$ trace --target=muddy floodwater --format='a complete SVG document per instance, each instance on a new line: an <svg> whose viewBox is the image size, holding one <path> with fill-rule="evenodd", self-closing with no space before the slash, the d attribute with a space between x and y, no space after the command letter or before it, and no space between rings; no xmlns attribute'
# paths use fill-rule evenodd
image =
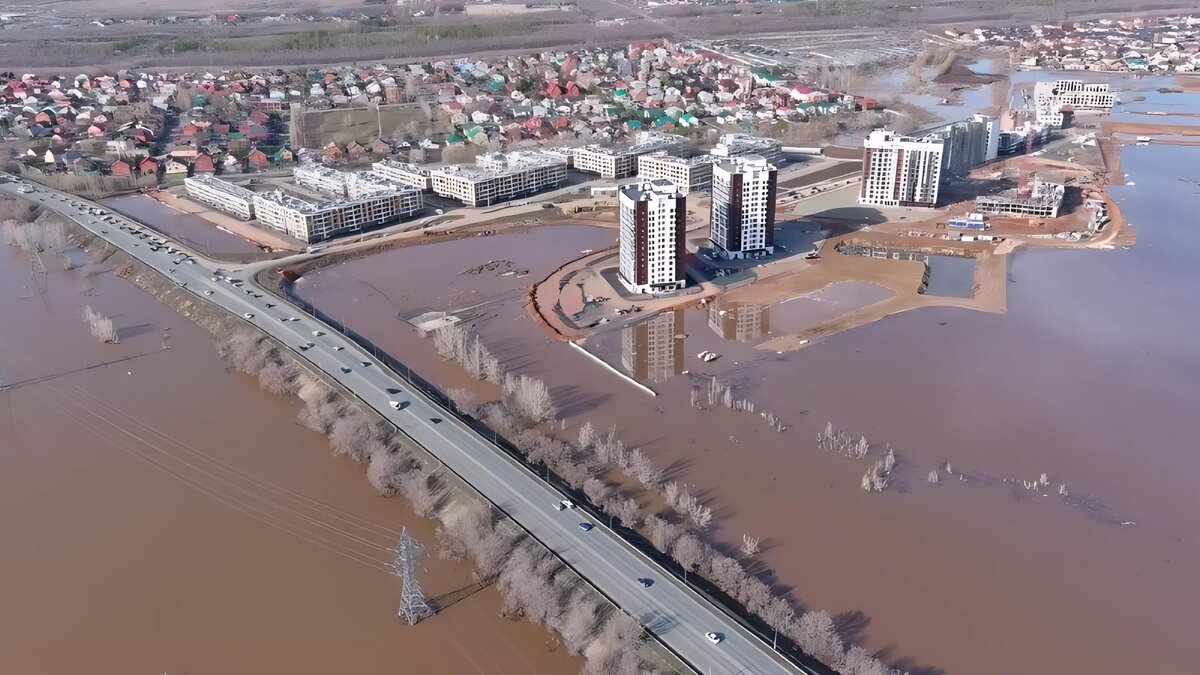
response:
<svg viewBox="0 0 1200 675"><path fill-rule="evenodd" d="M116 211L151 227L202 253L209 255L259 253L261 248L235 234L221 229L214 223L198 215L184 212L166 204L161 203L146 195L133 194L105 199L100 203Z"/></svg>
<svg viewBox="0 0 1200 675"><path fill-rule="evenodd" d="M1124 213L1138 230L1138 246L1127 250L1019 251L1009 260L1008 312L1000 315L941 308L906 312L783 355L754 348L774 333L803 325L826 306L811 297L771 306L724 306L669 312L589 338L587 347L619 372L650 386L653 396L566 345L549 341L525 313L523 287L603 237L590 228L552 228L403 249L308 275L299 292L446 388L474 386L401 319L427 311L460 308L509 368L545 378L571 434L585 419L602 428L615 424L630 445L641 447L715 507L715 538L735 549L744 532L765 538L763 559L804 606L837 613L846 633L899 666L925 673L1195 673L1190 649L1200 591L1193 574L1200 568L1200 492L1193 487L1200 463L1188 422L1200 397L1200 302L1195 302L1200 233L1193 225L1200 199L1178 173L1200 165L1200 149L1180 147L1126 147L1122 167L1137 184L1117 189ZM874 445L867 458L855 459L818 449L815 436L828 423ZM899 458L886 492L869 494L859 487L863 474L889 445ZM709 406L702 394L713 376L756 405L754 414ZM852 286L823 291L849 308L887 297L879 288ZM502 259L531 272L523 279L457 272ZM964 266L932 272L937 291L957 295L968 274ZM780 434L764 422L761 412L770 412L788 428ZM697 358L703 350L720 355L709 363ZM476 386L481 399L495 392Z"/></svg>
<svg viewBox="0 0 1200 675"><path fill-rule="evenodd" d="M468 565L438 559L431 523L413 516L400 501L375 497L360 466L332 457L324 438L295 424L296 403L260 390L244 375L228 372L206 333L131 284L106 273L91 277L49 259L43 293L30 278L28 257L11 247L0 246L0 377L8 387L0 396L0 672L56 675L154 673L227 674L432 673L574 673L580 668L542 627L501 618L498 592L473 586ZM387 569L402 526L428 547L419 569L425 591L448 606L437 616L411 628L396 618L400 586ZM91 337L81 316L84 304L113 317L120 332L120 345L101 345Z"/></svg>

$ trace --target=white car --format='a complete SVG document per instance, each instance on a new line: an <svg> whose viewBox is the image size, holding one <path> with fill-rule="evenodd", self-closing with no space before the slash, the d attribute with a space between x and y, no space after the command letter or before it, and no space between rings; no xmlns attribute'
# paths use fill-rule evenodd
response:
<svg viewBox="0 0 1200 675"><path fill-rule="evenodd" d="M333 347L334 352L335 351L342 351L346 348L345 347L338 345Z"/></svg>
<svg viewBox="0 0 1200 675"><path fill-rule="evenodd" d="M213 295L213 291L211 290L205 290L204 293L205 295L209 296Z"/></svg>
<svg viewBox="0 0 1200 675"><path fill-rule="evenodd" d="M389 400L389 404L392 408L396 410L400 410L403 404L399 401L393 400Z"/></svg>
<svg viewBox="0 0 1200 675"><path fill-rule="evenodd" d="M561 505L566 509L573 509L575 506L573 502L569 500L562 500Z"/></svg>
<svg viewBox="0 0 1200 675"><path fill-rule="evenodd" d="M719 644L723 639L721 635L717 633L713 632L706 632L705 636L711 643L715 644Z"/></svg>
<svg viewBox="0 0 1200 675"><path fill-rule="evenodd" d="M244 313L243 316L247 319L252 319L254 318L254 314L250 313Z"/></svg>
<svg viewBox="0 0 1200 675"><path fill-rule="evenodd" d="M314 330L310 333L314 336L319 337L324 335L324 332L319 330Z"/></svg>

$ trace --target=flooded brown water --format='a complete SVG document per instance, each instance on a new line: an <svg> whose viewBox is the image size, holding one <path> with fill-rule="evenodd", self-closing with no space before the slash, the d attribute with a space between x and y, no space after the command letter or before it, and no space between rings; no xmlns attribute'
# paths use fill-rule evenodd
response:
<svg viewBox="0 0 1200 675"><path fill-rule="evenodd" d="M1200 464L1186 421L1198 397L1200 306L1191 295L1200 240L1186 215L1200 205L1170 190L1175 178L1159 176L1160 191L1146 187L1169 166L1196 166L1197 156L1127 156L1124 167L1138 182L1121 193L1122 208L1139 229L1139 246L1123 251L1018 251L1010 262L1009 313L1000 316L950 309L922 309L858 328L794 352L777 354L752 348L786 323L803 326L814 302L742 309L732 320L700 310L670 312L638 330L614 328L589 340L588 347L618 369L644 379L659 395L652 397L563 344L550 342L527 316L515 282L456 273L498 258L535 270L521 282L529 284L579 250L599 247L585 228L546 228L538 240L533 233L440 243L394 251L311 274L299 284L301 293L442 386L471 386L459 370L441 361L401 318L450 306L446 297L492 299L468 315L507 367L546 379L570 433L586 419L602 428L616 424L630 445L642 447L715 507L714 538L734 549L744 533L765 537L762 559L805 606L841 614L848 632L895 664L924 673L1193 673L1189 646L1200 589L1191 577L1200 564L1196 521L1200 495L1192 486ZM788 425L780 434L755 414L691 408L691 395L714 375ZM865 460L820 451L813 439L828 421L877 445ZM860 479L888 443L900 457L886 493L861 491ZM834 287L826 290L865 303L875 290ZM1046 472L1048 486L1029 491L1020 484ZM706 364L695 356L704 349L722 356ZM934 468L942 469L940 485L926 481Z"/></svg>
<svg viewBox="0 0 1200 675"><path fill-rule="evenodd" d="M107 273L86 278L81 271L49 273L43 294L36 294L25 255L0 245L0 376L10 387L0 399L0 672L56 675L152 673L226 674L301 673L572 673L583 664L552 644L550 634L533 624L499 619L500 597L493 587L474 592L468 565L438 560L431 523L413 516L400 501L375 497L360 467L331 456L324 438L295 424L295 402L261 391L248 377L227 371L205 332L137 288ZM404 526L429 548L419 566L426 593L449 604L438 616L410 628L397 619L399 581L388 572L390 549ZM91 338L80 315L85 304L114 317L122 339L119 345L101 345Z"/></svg>
<svg viewBox="0 0 1200 675"><path fill-rule="evenodd" d="M219 227L203 217L176 209L143 194L132 194L100 200L105 206L147 225L206 255L257 253L261 251L259 246Z"/></svg>

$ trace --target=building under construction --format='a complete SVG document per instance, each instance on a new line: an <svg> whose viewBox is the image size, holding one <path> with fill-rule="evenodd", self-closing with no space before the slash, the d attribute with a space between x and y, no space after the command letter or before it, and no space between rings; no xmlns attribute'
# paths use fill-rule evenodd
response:
<svg viewBox="0 0 1200 675"><path fill-rule="evenodd" d="M1046 174L1034 176L1028 193L1017 191L988 196L981 196L976 199L974 212L984 214L1023 216L1046 218L1056 218L1064 200L1065 192L1065 181L1061 176Z"/></svg>

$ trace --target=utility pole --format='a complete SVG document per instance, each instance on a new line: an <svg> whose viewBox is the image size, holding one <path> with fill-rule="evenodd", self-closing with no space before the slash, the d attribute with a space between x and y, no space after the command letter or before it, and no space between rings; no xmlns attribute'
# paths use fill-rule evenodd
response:
<svg viewBox="0 0 1200 675"><path fill-rule="evenodd" d="M395 558L392 564L393 573L401 577L402 593L398 615L412 625L433 614L433 610L429 605L416 577L416 559L424 550L422 545L415 539L409 536L404 527L395 550Z"/></svg>

